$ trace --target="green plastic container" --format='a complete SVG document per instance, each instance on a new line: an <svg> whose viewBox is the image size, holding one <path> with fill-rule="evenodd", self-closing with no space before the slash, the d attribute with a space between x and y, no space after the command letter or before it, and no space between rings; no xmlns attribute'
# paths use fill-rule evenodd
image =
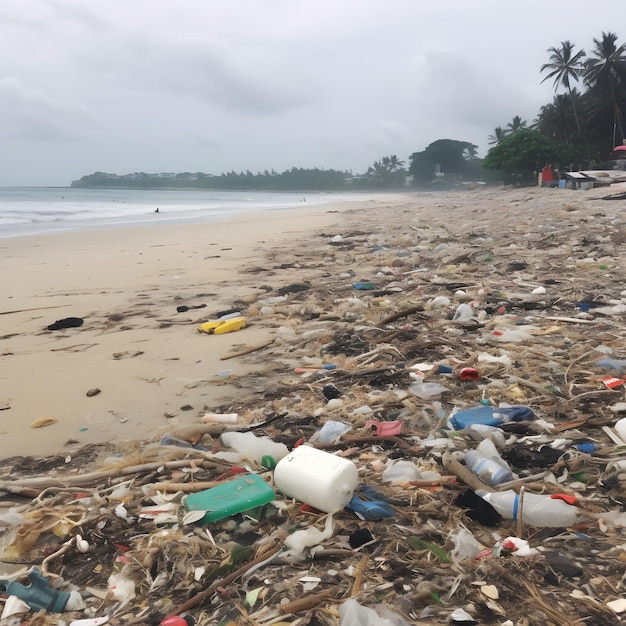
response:
<svg viewBox="0 0 626 626"><path fill-rule="evenodd" d="M266 504L275 499L274 491L257 474L250 474L194 494L187 495L184 499L184 505L187 511L206 511L205 515L197 523L204 523L216 521Z"/></svg>

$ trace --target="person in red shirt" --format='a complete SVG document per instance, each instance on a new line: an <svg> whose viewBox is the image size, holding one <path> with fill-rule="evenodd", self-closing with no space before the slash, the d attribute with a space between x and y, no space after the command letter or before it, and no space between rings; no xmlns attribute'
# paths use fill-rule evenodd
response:
<svg viewBox="0 0 626 626"><path fill-rule="evenodd" d="M542 186L548 186L554 181L554 177L552 172L551 165L546 163L542 170Z"/></svg>

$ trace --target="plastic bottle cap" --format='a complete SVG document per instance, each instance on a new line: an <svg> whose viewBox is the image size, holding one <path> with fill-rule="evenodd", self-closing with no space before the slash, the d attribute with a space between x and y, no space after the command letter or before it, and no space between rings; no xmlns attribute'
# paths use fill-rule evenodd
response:
<svg viewBox="0 0 626 626"><path fill-rule="evenodd" d="M269 455L263 455L261 459L261 465L266 468L268 469L272 469L276 467L277 462L275 458L273 456Z"/></svg>
<svg viewBox="0 0 626 626"><path fill-rule="evenodd" d="M573 505L577 504L577 499L575 496L567 494L552 494L551 496L550 494L550 499L562 500L568 504Z"/></svg>

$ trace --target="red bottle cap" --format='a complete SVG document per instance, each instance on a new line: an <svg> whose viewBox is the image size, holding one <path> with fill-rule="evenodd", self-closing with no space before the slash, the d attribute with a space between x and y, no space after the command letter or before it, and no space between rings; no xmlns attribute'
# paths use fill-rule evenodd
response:
<svg viewBox="0 0 626 626"><path fill-rule="evenodd" d="M459 376L460 380L469 380L476 381L480 379L480 375L477 369L467 367L460 370Z"/></svg>

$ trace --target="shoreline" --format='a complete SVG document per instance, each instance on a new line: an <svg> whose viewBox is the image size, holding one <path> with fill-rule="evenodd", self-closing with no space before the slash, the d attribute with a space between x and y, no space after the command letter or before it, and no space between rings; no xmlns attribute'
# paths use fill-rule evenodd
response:
<svg viewBox="0 0 626 626"><path fill-rule="evenodd" d="M10 237L0 240L0 255L5 269L0 282L5 298L0 317L0 357L3 363L0 380L0 421L1 457L61 453L66 442L97 443L111 439L146 439L177 424L193 423L204 410L215 410L224 399L232 401L239 391L228 385L228 379L241 377L255 370L237 358L223 362L218 358L238 347L268 341L277 330L263 323L258 315L241 331L212 337L196 331L196 326L216 312L250 305L266 293L244 273L308 233L337 227L337 213L356 203L254 212L202 223L129 227ZM56 320L73 316L84 319L83 327L54 331L45 328ZM42 417L59 421L43 428L31 429L31 424ZM201 304L206 308L177 313L176 306ZM99 394L87 398L87 391L101 389Z"/></svg>

